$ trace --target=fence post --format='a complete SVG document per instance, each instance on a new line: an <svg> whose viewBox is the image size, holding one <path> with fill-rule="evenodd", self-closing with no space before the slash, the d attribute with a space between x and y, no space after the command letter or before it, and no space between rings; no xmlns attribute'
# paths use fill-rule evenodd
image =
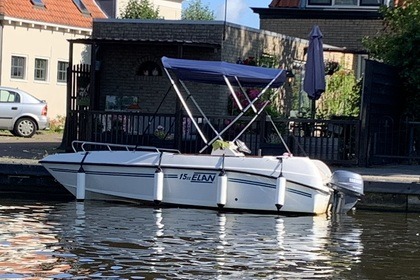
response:
<svg viewBox="0 0 420 280"><path fill-rule="evenodd" d="M257 146L257 150L260 149L261 145L261 144L265 142L266 128L267 130L266 121L267 116L266 112L262 112L259 119L260 125L259 124L260 129L259 134L259 143Z"/></svg>

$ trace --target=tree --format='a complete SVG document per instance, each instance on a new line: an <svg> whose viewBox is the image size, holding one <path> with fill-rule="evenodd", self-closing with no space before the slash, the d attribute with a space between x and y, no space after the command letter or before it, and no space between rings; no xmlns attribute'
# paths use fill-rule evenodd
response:
<svg viewBox="0 0 420 280"><path fill-rule="evenodd" d="M401 6L395 7L381 7L380 11L384 18L384 29L382 33L375 37L363 39L365 46L373 57L391 65L398 67L407 95L407 105L408 113L412 114L416 119L420 119L420 25L420 0L406 0Z"/></svg>
<svg viewBox="0 0 420 280"><path fill-rule="evenodd" d="M120 17L124 19L159 19L159 9L155 10L152 3L147 0L129 0L129 1L126 7L123 11L121 11Z"/></svg>
<svg viewBox="0 0 420 280"><path fill-rule="evenodd" d="M199 0L192 0L189 4L182 12L182 16L181 16L183 20L213 20L215 19L214 12L207 6L209 5L203 5L203 3Z"/></svg>

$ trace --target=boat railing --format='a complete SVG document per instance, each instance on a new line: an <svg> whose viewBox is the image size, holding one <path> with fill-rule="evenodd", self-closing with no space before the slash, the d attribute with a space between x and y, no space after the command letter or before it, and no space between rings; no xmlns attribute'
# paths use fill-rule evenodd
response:
<svg viewBox="0 0 420 280"><path fill-rule="evenodd" d="M165 152L180 153L180 151L176 149L159 148L152 146L129 145L125 144L118 144L98 142L75 140L72 143L72 148L74 152L84 151L83 152L98 150L103 150L114 151L118 150L137 151L152 151L160 153Z"/></svg>

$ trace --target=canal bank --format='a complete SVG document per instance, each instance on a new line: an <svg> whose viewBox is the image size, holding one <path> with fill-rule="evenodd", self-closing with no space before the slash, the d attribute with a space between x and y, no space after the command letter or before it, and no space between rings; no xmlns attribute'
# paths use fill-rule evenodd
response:
<svg viewBox="0 0 420 280"><path fill-rule="evenodd" d="M46 132L38 133L30 139L15 137L7 132L0 132L0 193L15 197L28 195L32 197L70 199L69 193L37 162L48 154L64 152L59 148L63 134ZM357 209L363 209L389 211L420 211L420 165L388 165L386 166L376 166L367 168L353 167L332 167L333 170L344 169L361 174L365 183L365 195L357 205Z"/></svg>
<svg viewBox="0 0 420 280"><path fill-rule="evenodd" d="M10 132L1 130L0 133L0 191L2 197L21 198L50 199L73 199L70 195L47 171L38 161L47 155L62 152L59 148L62 138L62 134L46 131L38 132L31 138L14 137Z"/></svg>

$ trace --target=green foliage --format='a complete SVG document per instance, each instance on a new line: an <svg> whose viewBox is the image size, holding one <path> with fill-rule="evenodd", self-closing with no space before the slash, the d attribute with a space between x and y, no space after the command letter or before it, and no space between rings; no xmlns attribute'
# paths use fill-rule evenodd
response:
<svg viewBox="0 0 420 280"><path fill-rule="evenodd" d="M64 130L65 122L65 116L57 115L58 116L54 119L50 120L50 127L49 131L54 132L61 132Z"/></svg>
<svg viewBox="0 0 420 280"><path fill-rule="evenodd" d="M253 104L259 111L267 100L269 104L264 108L265 113L273 117L278 117L282 116L280 109L278 105L278 89L268 89L260 98L260 99ZM249 57L245 59L239 58L237 63L248 65L264 67L271 68L279 68L279 58L272 55L263 53L256 61L254 57ZM231 94L228 103L228 112L232 115L236 115L240 112ZM245 91L251 101L255 99L263 88L246 88ZM250 103L239 89L236 93L241 104L244 109ZM250 109L244 116L253 116L254 112Z"/></svg>
<svg viewBox="0 0 420 280"><path fill-rule="evenodd" d="M209 5L204 5L201 0L192 0L186 8L182 11L182 16L180 17L184 20L213 20L215 19L214 12L207 6Z"/></svg>
<svg viewBox="0 0 420 280"><path fill-rule="evenodd" d="M327 83L326 92L322 96L318 104L319 109L318 116L325 118L329 118L335 116L357 117L359 115L360 103L361 81L357 82L355 76L351 71L340 69L332 75L327 78Z"/></svg>
<svg viewBox="0 0 420 280"><path fill-rule="evenodd" d="M121 11L120 17L124 19L159 19L159 9L155 10L152 3L147 0L129 0L129 1L126 7L123 11Z"/></svg>
<svg viewBox="0 0 420 280"><path fill-rule="evenodd" d="M420 0L406 0L403 6L397 7L381 7L380 11L384 18L384 31L378 36L369 38L365 38L363 42L365 46L374 58L381 60L386 63L400 68L400 75L404 83L404 88L408 95L407 104L408 113L412 114L418 119L420 119L420 25Z"/></svg>
<svg viewBox="0 0 420 280"><path fill-rule="evenodd" d="M270 54L264 53L263 53L258 60L257 64L262 67L273 68L279 68L279 66L280 58Z"/></svg>

